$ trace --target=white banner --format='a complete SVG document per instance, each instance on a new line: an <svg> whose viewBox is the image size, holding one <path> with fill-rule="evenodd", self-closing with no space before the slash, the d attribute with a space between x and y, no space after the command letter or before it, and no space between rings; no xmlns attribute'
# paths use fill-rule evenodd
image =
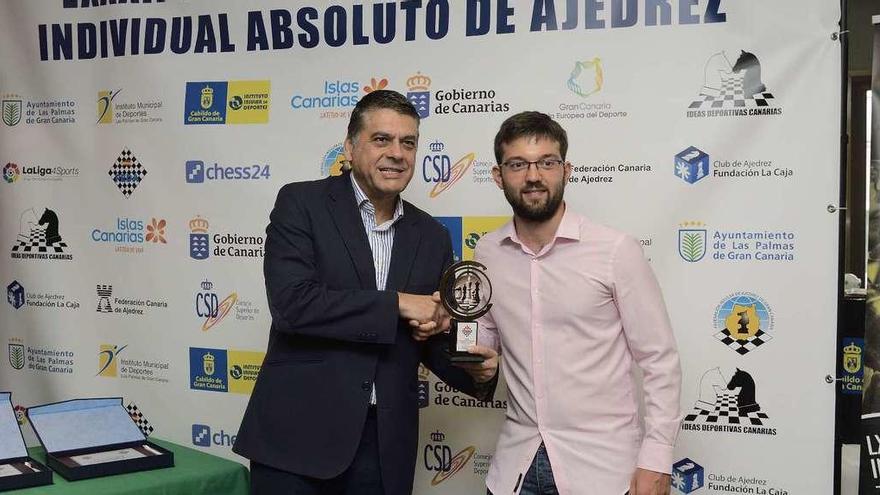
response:
<svg viewBox="0 0 880 495"><path fill-rule="evenodd" d="M0 100L0 165L4 165L0 246L9 256L0 268L9 301L0 311L0 326L8 357L0 366L0 390L11 390L19 407L76 397L123 396L155 427L157 436L239 460L230 449L265 351L269 324L261 267L264 230L276 192L283 184L338 173L338 156L351 108L366 91L387 87L410 96L423 114L417 172L404 196L449 226L458 257L469 259L479 238L508 219L511 210L491 179L493 135L504 118L523 109L548 112L568 130L574 174L565 194L570 208L639 237L662 285L682 355L684 419L672 478L679 493L831 494L834 388L823 380L835 370L837 217L825 209L838 198L839 44L831 39L839 18L838 2L783 0L768 3L698 0L576 2L486 0L323 4L319 2L184 0L121 2L90 0L8 0L0 3ZM507 400L503 385L492 403L477 403L425 373L415 493L481 493Z"/></svg>

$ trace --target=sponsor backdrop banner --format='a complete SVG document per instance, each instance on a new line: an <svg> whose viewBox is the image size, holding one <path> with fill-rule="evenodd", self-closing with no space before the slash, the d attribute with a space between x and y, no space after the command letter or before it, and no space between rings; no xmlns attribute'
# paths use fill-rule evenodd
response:
<svg viewBox="0 0 880 495"><path fill-rule="evenodd" d="M870 154L871 166L870 170L868 244L866 319L864 371L863 383L864 389L862 408L862 431L864 435L864 443L861 448L860 479L860 493L871 494L880 493L880 376L878 372L880 368L880 280L877 275L880 268L880 217L880 197L878 193L880 186L878 175L880 171L880 16L873 16L874 34L872 76L872 96Z"/></svg>
<svg viewBox="0 0 880 495"><path fill-rule="evenodd" d="M366 92L389 87L407 95L423 117L416 171L405 197L447 225L459 259L469 259L479 238L508 220L510 208L491 179L492 137L505 117L532 108L549 113L568 130L573 171L566 196L569 207L640 238L663 288L682 354L684 417L672 475L676 493L831 494L834 390L823 378L834 373L837 221L825 208L838 197L839 44L831 39L839 18L838 2L791 0L758 3L727 0L593 1L440 0L388 2L244 2L212 0L8 0L0 3L0 97L2 101L0 249L7 258L0 270L8 301L0 310L3 350L0 389L12 391L18 407L78 397L122 395L143 428L158 436L241 461L229 450L265 353L269 321L261 269L268 213L282 184L340 173L341 144L352 107ZM447 387L423 368L419 374L422 420L415 493L480 493L508 398L503 385L492 402L478 402Z"/></svg>

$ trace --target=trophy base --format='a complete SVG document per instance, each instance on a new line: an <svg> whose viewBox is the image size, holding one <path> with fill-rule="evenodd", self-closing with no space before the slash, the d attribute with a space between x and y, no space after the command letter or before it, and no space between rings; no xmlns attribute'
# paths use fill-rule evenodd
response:
<svg viewBox="0 0 880 495"><path fill-rule="evenodd" d="M449 361L453 363L480 363L485 361L485 357L481 356L481 355L464 352L452 352L445 348L446 357L447 356Z"/></svg>

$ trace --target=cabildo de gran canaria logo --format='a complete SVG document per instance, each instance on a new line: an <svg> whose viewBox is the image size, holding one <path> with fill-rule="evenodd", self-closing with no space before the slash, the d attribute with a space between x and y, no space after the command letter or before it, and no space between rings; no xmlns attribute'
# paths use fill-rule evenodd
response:
<svg viewBox="0 0 880 495"><path fill-rule="evenodd" d="M190 359L190 389L197 390L250 394L258 377L265 354L262 352L190 347L189 351Z"/></svg>
<svg viewBox="0 0 880 495"><path fill-rule="evenodd" d="M244 81L217 81L187 82L184 119L184 124L263 124L269 122L270 92L270 80L246 80Z"/></svg>
<svg viewBox="0 0 880 495"><path fill-rule="evenodd" d="M509 217L495 216L489 216L485 217L434 217L437 221L444 225L450 234L455 261L466 260L473 260L474 250L480 238L490 232L495 230L511 219Z"/></svg>

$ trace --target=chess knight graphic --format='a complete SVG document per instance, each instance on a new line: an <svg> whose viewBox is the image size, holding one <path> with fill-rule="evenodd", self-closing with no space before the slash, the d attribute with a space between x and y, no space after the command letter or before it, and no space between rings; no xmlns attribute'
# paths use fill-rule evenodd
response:
<svg viewBox="0 0 880 495"><path fill-rule="evenodd" d="M63 242L59 232L59 219L57 214L46 207L38 218L36 211L32 208L24 211L20 216L19 232L16 244L12 247L13 257L17 254L24 253L63 253L67 245Z"/></svg>
<svg viewBox="0 0 880 495"><path fill-rule="evenodd" d="M765 426L768 422L768 416L762 409L757 400L756 389L756 383L751 374L741 369L737 368L730 378L726 378L719 367L708 369L701 377L698 397L691 412L685 416L683 423L692 425L697 424L759 426ZM747 433L763 433L776 434L772 431L761 431L747 431ZM692 427L685 430L700 430L699 426Z"/></svg>
<svg viewBox="0 0 880 495"><path fill-rule="evenodd" d="M689 109L716 109L768 107L773 106L774 95L768 91L762 80L761 65L757 56L752 53L741 50L735 62L731 63L731 59L726 52L722 50L710 56L704 66L704 83L700 91L700 99L694 101L689 105Z"/></svg>

